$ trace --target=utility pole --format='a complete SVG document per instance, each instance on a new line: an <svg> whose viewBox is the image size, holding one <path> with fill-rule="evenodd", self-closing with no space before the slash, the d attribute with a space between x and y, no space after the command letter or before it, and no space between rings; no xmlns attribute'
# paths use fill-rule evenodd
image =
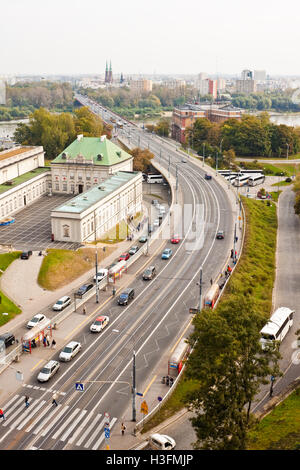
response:
<svg viewBox="0 0 300 470"><path fill-rule="evenodd" d="M205 143L203 143L203 165L202 165L204 168L205 156Z"/></svg>
<svg viewBox="0 0 300 470"><path fill-rule="evenodd" d="M96 249L95 258L95 262L96 278L96 303L99 303L99 295L98 278L98 258L97 247Z"/></svg>
<svg viewBox="0 0 300 470"><path fill-rule="evenodd" d="M202 308L202 267L201 265L200 272L200 277L198 285L199 283L199 313L201 312Z"/></svg>
<svg viewBox="0 0 300 470"><path fill-rule="evenodd" d="M133 351L133 359L132 378L132 421L135 422L136 420L136 366L135 359L136 361L135 351Z"/></svg>
<svg viewBox="0 0 300 470"><path fill-rule="evenodd" d="M178 165L176 165L176 205L178 202Z"/></svg>

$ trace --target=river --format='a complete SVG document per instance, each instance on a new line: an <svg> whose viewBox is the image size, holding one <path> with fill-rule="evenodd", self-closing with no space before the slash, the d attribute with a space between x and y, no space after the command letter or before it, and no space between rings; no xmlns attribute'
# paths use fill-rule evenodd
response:
<svg viewBox="0 0 300 470"><path fill-rule="evenodd" d="M300 126L300 113L296 114L289 114L291 113L285 114L279 114L281 113L275 114L271 114L270 112L270 120L274 123L279 125L280 124L284 124L290 126L297 127L295 126Z"/></svg>

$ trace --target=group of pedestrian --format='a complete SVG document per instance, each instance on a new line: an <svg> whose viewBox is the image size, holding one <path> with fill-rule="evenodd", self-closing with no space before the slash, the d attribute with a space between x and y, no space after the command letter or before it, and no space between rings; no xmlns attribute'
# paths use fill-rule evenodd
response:
<svg viewBox="0 0 300 470"><path fill-rule="evenodd" d="M44 347L50 347L50 338L48 334L43 337L43 341ZM52 339L51 348L54 349L56 348L56 342L54 338Z"/></svg>
<svg viewBox="0 0 300 470"><path fill-rule="evenodd" d="M57 400L58 396L58 395L55 391L52 397L52 405L58 406ZM30 399L28 395L25 395L24 401L25 405L25 409L27 409L30 405L29 399L30 401ZM3 409L0 408L0 419L1 417L4 422L6 419ZM125 427L124 432L126 428L127 427Z"/></svg>

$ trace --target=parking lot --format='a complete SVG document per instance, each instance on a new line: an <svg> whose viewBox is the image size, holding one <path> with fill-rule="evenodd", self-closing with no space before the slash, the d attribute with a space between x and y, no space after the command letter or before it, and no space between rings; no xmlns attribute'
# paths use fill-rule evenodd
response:
<svg viewBox="0 0 300 470"><path fill-rule="evenodd" d="M21 250L31 249L35 251L45 250L47 248L74 249L78 248L81 245L77 243L55 242L51 242L51 220L50 215L52 209L60 205L71 198L71 196L60 195L42 196L38 201L23 209L15 215L15 222L7 226L0 226L0 245L12 245L12 249Z"/></svg>

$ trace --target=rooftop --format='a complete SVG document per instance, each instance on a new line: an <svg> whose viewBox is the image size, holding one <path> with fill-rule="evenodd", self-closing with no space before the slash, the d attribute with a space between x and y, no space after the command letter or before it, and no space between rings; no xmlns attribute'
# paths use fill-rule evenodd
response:
<svg viewBox="0 0 300 470"><path fill-rule="evenodd" d="M71 163L83 164L90 163L95 165L110 166L132 158L133 157L104 136L98 137L89 137L77 136L77 139L73 142L51 162L51 164L64 163L68 164Z"/></svg>
<svg viewBox="0 0 300 470"><path fill-rule="evenodd" d="M114 175L98 185L79 195L71 199L62 205L58 207L54 208L52 212L58 212L79 213L83 212L91 206L103 199L110 194L125 184L129 181L137 176L139 172L131 172L121 171L114 174Z"/></svg>
<svg viewBox="0 0 300 470"><path fill-rule="evenodd" d="M8 182L1 184L0 185L0 194L1 194L25 182L30 180L43 173L48 172L50 171L50 167L40 167L35 169L21 175L13 179Z"/></svg>
<svg viewBox="0 0 300 470"><path fill-rule="evenodd" d="M26 152L35 148L32 146L26 147L22 146L24 147L20 147L7 150L0 152L0 160L2 160L18 155Z"/></svg>

